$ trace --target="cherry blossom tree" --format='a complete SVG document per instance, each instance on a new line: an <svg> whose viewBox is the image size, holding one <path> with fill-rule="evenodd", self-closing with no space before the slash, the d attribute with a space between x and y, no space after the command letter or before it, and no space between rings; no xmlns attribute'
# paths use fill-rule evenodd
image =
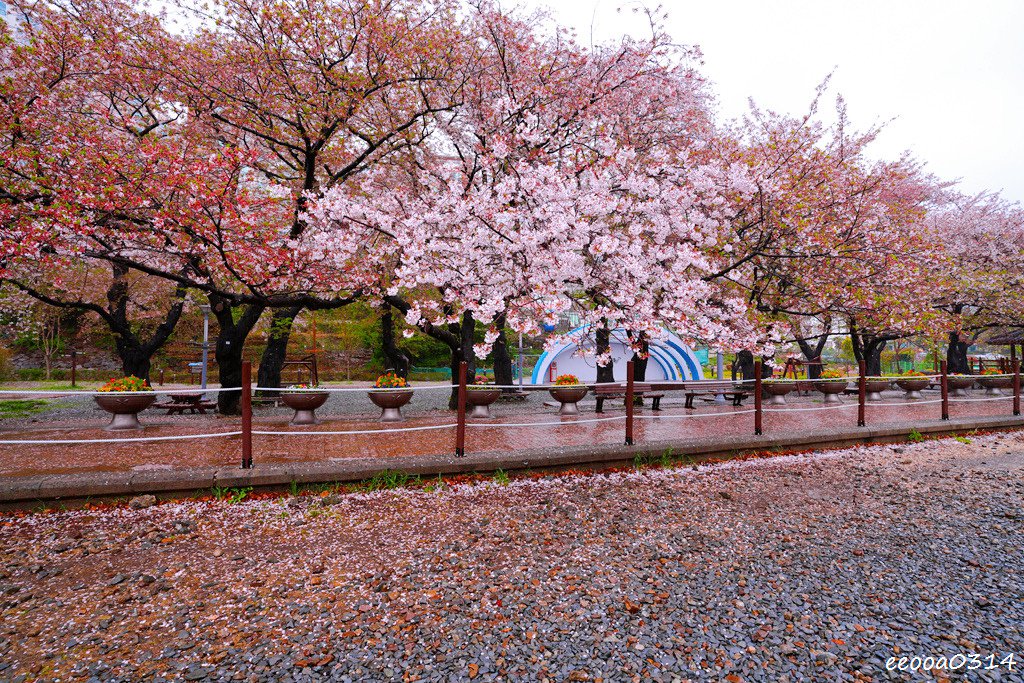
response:
<svg viewBox="0 0 1024 683"><path fill-rule="evenodd" d="M538 23L480 6L472 24L478 52L469 63L464 102L440 120L431 138L410 152L408 162L364 175L361 192L350 186L329 191L309 212L316 237L333 244L339 232L363 231L363 242L384 241L393 250L394 278L381 284L389 301L406 315L406 321L450 344L453 364L486 355L504 325L529 334L571 310L596 327L623 326L649 335L661 334L665 322L687 337L724 338L735 330L744 305L708 280L721 250L717 232L725 223L723 192L743 192L748 185L741 167L704 164L694 153L710 129L703 83L691 65L695 55L665 46L660 37L585 50L562 31L546 37L532 27ZM474 344L474 326L478 322L488 326L482 341Z"/></svg>
<svg viewBox="0 0 1024 683"><path fill-rule="evenodd" d="M878 128L861 133L851 131L842 99L837 101L836 123L825 126L816 111L825 87L823 83L808 113L800 118L766 112L752 106L751 113L726 136L719 138L719 154L746 164L758 189L737 203L732 245L735 258L721 275L745 290L751 304L795 333L809 361L817 357L834 322L841 322L851 336L856 359L867 361L869 373L880 374L880 355L887 341L922 332L934 332L936 319L929 306L936 252L924 237L924 217L940 186L912 160L905 157L893 162L873 160L867 150L878 134ZM808 320L818 320L823 329L812 346L803 335Z"/></svg>
<svg viewBox="0 0 1024 683"><path fill-rule="evenodd" d="M947 361L950 372L969 373L971 369L967 354L969 346L977 340L982 332L993 327L1024 327L1024 298L1020 294L1024 281L1024 209L992 193L980 193L969 197L950 190L928 215L928 226L932 243L941 247L944 257L933 273L935 307L948 317Z"/></svg>
<svg viewBox="0 0 1024 683"><path fill-rule="evenodd" d="M3 262L92 258L166 279L180 286L205 292L227 329L216 347L224 384L238 386L244 334L266 308L281 309L291 317L301 306L340 307L357 297L371 259L357 244L348 263L332 260L328 269L317 251L305 248L297 215L307 192L339 182L418 140L425 118L434 111L434 81L442 82L454 36L446 11L396 3L323 3L297 20L299 6L280 2L229 4L194 36L180 37L167 33L157 20L115 0L89 0L73 5L24 5L26 43L4 40L7 142L4 153ZM225 395L221 408L229 411L238 400ZM231 311L238 305L252 308L238 315Z"/></svg>
<svg viewBox="0 0 1024 683"><path fill-rule="evenodd" d="M237 171L237 163L200 148L177 130L182 113L159 94L162 86L127 65L137 46L117 30L127 24L140 33L159 30L154 21L119 4L84 2L65 6L16 4L17 41L9 32L0 37L2 134L0 184L0 264L6 283L49 307L94 313L112 331L125 373L148 377L150 359L171 334L181 313L184 297L182 285L165 287L138 286L140 272L117 260L97 261L92 253L123 244L123 236L179 220L209 204L211 185ZM158 302L148 297L145 318L151 317L153 303L163 311L151 335L139 319L139 290L161 292ZM173 245L162 241L157 259L184 272L189 265L175 255Z"/></svg>
<svg viewBox="0 0 1024 683"><path fill-rule="evenodd" d="M320 300L290 296L251 302L250 306L273 306L275 335L260 365L260 385L278 385L290 323L304 306L320 308L346 304L363 285L366 273L360 272L360 263L373 264L364 249L354 248L348 260L334 259L337 269L324 269L317 250L307 251L303 244L305 203L398 152L419 144L433 115L449 109L458 95L458 83L450 76L459 63L460 37L452 3L425 4L408 1L290 0L225 0L207 11L204 4L181 5L201 26L185 44L174 44L161 65L181 88L191 116L212 135L253 153L251 166L260 182L285 188L289 191L288 252L294 259L275 270L297 279L291 291L315 294Z"/></svg>

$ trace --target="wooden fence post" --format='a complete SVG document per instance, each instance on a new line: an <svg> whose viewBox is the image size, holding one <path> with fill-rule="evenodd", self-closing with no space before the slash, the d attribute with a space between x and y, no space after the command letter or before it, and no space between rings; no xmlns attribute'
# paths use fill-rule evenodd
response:
<svg viewBox="0 0 1024 683"><path fill-rule="evenodd" d="M455 453L456 457L463 457L465 453L466 410L467 362L461 361L459 367L457 409L457 428Z"/></svg>
<svg viewBox="0 0 1024 683"><path fill-rule="evenodd" d="M858 427L866 426L866 360L859 360L858 391Z"/></svg>
<svg viewBox="0 0 1024 683"><path fill-rule="evenodd" d="M949 421L949 404L948 381L948 366L947 361L943 360L940 364L941 380L941 419Z"/></svg>
<svg viewBox="0 0 1024 683"><path fill-rule="evenodd" d="M241 398L242 420L242 469L249 469L253 467L252 441L251 365L251 361L243 361L242 367Z"/></svg>
<svg viewBox="0 0 1024 683"><path fill-rule="evenodd" d="M634 361L630 360L627 364L626 372L627 376L626 397L625 396L626 411L625 445L629 446L634 444L633 434L634 420L634 374L635 370L634 365Z"/></svg>
<svg viewBox="0 0 1024 683"><path fill-rule="evenodd" d="M754 364L754 371L755 375L754 384L755 424L755 435L759 435L763 434L762 423L762 360L756 360Z"/></svg>
<svg viewBox="0 0 1024 683"><path fill-rule="evenodd" d="M1020 362L1019 360L1014 360L1012 364L1013 380L1013 416L1020 416L1021 412L1020 406L1021 400L1021 385Z"/></svg>

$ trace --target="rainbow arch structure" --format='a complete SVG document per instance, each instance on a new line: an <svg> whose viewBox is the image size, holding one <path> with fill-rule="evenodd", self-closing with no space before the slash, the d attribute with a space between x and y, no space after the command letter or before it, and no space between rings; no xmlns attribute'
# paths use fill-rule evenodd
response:
<svg viewBox="0 0 1024 683"><path fill-rule="evenodd" d="M650 358L647 369L646 381L672 381L705 379L701 363L692 349L676 335L666 331L663 337L650 341ZM575 374L582 382L594 382L596 378L596 363L593 355L594 339L590 335L584 345L584 351L591 352L581 354L577 344L568 342L542 354L534 368L531 381L534 385L547 383L553 365L557 374ZM616 329L611 332L611 351L615 381L625 381L626 363L634 354L626 341L627 335L625 329ZM589 326L582 326L570 332L571 337L587 333Z"/></svg>

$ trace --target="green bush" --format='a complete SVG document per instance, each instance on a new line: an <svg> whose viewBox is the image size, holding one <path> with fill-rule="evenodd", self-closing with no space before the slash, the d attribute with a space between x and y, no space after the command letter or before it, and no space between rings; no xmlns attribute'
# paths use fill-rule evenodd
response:
<svg viewBox="0 0 1024 683"><path fill-rule="evenodd" d="M45 369L41 368L21 368L16 371L15 378L20 381L41 381L45 379ZM54 373L51 372L52 377Z"/></svg>
<svg viewBox="0 0 1024 683"><path fill-rule="evenodd" d="M10 380L13 375L13 370L10 363L11 353L6 347L0 345L0 381Z"/></svg>

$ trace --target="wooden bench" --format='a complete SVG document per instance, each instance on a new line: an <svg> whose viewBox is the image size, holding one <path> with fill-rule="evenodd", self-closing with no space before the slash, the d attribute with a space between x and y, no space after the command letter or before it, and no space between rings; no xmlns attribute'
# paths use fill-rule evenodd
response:
<svg viewBox="0 0 1024 683"><path fill-rule="evenodd" d="M719 380L703 380L691 382L681 382L681 388L684 392L685 398L684 408L694 409L694 400L699 396L716 396L721 395L731 401L733 406L742 406L742 401L752 393L752 388L745 388L731 381Z"/></svg>
<svg viewBox="0 0 1024 683"><path fill-rule="evenodd" d="M606 399L620 398L625 400L626 396L626 384L604 384L595 386L593 390L597 404L596 413L603 413L603 404ZM652 386L648 383L634 383L634 396L641 398L652 398L652 411L660 411L660 401L664 397L664 393L652 391Z"/></svg>

